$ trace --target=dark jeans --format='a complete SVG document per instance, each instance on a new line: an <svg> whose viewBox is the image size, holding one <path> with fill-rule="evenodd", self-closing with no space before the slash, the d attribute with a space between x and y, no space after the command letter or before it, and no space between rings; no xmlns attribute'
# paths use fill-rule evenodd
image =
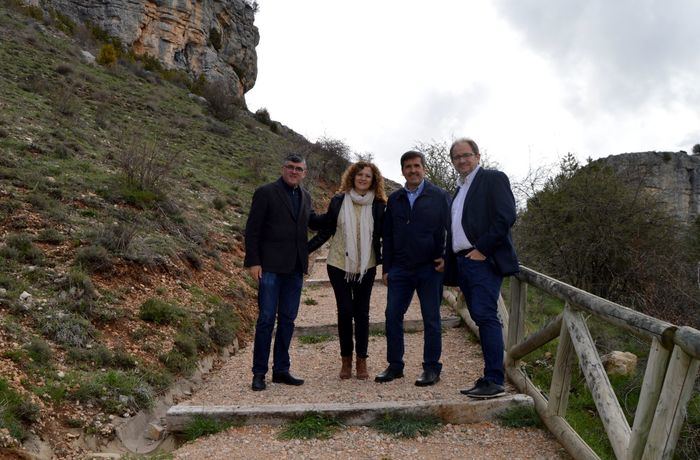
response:
<svg viewBox="0 0 700 460"><path fill-rule="evenodd" d="M327 270L330 282L333 288L336 300L338 319L338 330L340 346L340 353L342 357L351 357L353 352L353 320L354 326L355 350L357 357L363 358L367 357L369 329L369 310L371 293L376 273L376 267L369 268L360 282L354 281L349 282L345 280L346 271L327 264Z"/></svg>
<svg viewBox="0 0 700 460"><path fill-rule="evenodd" d="M424 370L432 370L440 374L442 366L440 362L441 350L441 326L440 307L442 296L443 273L436 272L432 263L412 269L406 269L399 267L392 267L388 275L388 293L386 315L387 360L391 369L398 371L403 370L404 340L403 319L412 299L414 292L418 294L424 327L424 342L423 365Z"/></svg>
<svg viewBox="0 0 700 460"><path fill-rule="evenodd" d="M254 374L263 374L267 373L272 337L272 332L277 318L277 325L273 355L273 373L288 372L290 367L289 348L294 330L294 324L298 311L303 280L303 273L280 274L268 272L263 272L258 289L258 298L259 314L256 325L253 354L253 365L252 370Z"/></svg>
<svg viewBox="0 0 700 460"><path fill-rule="evenodd" d="M469 312L479 329L480 341L485 363L484 378L499 385L504 385L504 365L503 361L504 349L502 326L498 316L497 303L503 278L488 261L477 261L462 257L457 257L458 280L459 286L465 297Z"/></svg>

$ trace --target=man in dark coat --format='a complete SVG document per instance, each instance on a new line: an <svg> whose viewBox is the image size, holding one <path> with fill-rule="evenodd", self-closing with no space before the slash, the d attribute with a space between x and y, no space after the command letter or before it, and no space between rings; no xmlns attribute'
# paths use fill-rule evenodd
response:
<svg viewBox="0 0 700 460"><path fill-rule="evenodd" d="M245 255L244 266L248 268L251 275L258 283L258 298L259 314L256 325L253 354L253 373L252 390L257 391L266 389L265 376L267 372L273 329L277 320L273 357L272 382L292 385L302 385L304 381L290 374L289 348L294 330L294 323L298 311L304 274L308 267L307 228L312 209L310 194L300 186L306 174L306 162L301 156L293 154L285 157L280 178L276 181L259 187L254 193L245 232Z"/></svg>
<svg viewBox="0 0 700 460"><path fill-rule="evenodd" d="M458 183L459 187L453 199L451 210L451 228L448 246L448 272L456 271L456 283L464 295L471 316L479 329L480 341L485 363L484 374L472 388L460 392L470 397L485 399L504 395L504 366L503 361L504 347L501 321L498 316L497 303L503 278L520 270L511 235L511 229L516 219L515 202L507 176L500 171L481 168L479 164L480 156L477 144L472 139L464 138L455 141L450 148L450 157L459 175Z"/></svg>
<svg viewBox="0 0 700 460"><path fill-rule="evenodd" d="M387 305L385 316L388 368L374 378L376 382L384 383L403 377L404 362L403 358L404 348L403 320L414 293L418 294L424 327L423 373L414 383L418 386L430 386L439 381L442 366L440 362L441 350L441 328L440 307L442 296L444 261L446 236L449 225L449 195L442 189L425 180L425 163L423 153L409 150L401 158L402 173L406 179L405 187L391 194L388 200L384 218L383 247L383 282L388 285Z"/></svg>

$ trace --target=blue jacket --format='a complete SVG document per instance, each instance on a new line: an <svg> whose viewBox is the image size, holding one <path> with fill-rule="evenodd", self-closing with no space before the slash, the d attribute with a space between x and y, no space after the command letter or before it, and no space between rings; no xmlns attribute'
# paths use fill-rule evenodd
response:
<svg viewBox="0 0 700 460"><path fill-rule="evenodd" d="M450 198L448 193L442 189L430 183L426 179L423 191L417 198L411 209L405 188L396 191L389 196L384 217L383 248L383 273L388 273L394 265L410 269L426 264L433 264L433 260L445 256L446 237L450 224Z"/></svg>

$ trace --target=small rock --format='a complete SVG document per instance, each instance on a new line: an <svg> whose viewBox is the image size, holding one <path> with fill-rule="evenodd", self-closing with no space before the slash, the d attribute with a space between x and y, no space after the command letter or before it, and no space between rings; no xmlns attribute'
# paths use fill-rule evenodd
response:
<svg viewBox="0 0 700 460"><path fill-rule="evenodd" d="M163 436L165 429L164 427L156 423L149 423L149 424L146 430L145 437L150 440L156 441L160 440Z"/></svg>
<svg viewBox="0 0 700 460"><path fill-rule="evenodd" d="M20 294L19 299L20 301L24 303L30 303L32 299L32 295L25 291L24 291Z"/></svg>
<svg viewBox="0 0 700 460"><path fill-rule="evenodd" d="M617 351L613 351L601 357L602 362L608 375L632 375L636 369L638 359L636 355L629 352Z"/></svg>
<svg viewBox="0 0 700 460"><path fill-rule="evenodd" d="M0 288L0 297L2 297L6 296L7 292L8 291L4 288Z"/></svg>
<svg viewBox="0 0 700 460"><path fill-rule="evenodd" d="M65 372L61 371L58 371L57 374L58 377L62 379L65 377Z"/></svg>
<svg viewBox="0 0 700 460"><path fill-rule="evenodd" d="M81 50L80 54L83 61L88 64L94 64L96 59L94 55L89 52L85 50Z"/></svg>

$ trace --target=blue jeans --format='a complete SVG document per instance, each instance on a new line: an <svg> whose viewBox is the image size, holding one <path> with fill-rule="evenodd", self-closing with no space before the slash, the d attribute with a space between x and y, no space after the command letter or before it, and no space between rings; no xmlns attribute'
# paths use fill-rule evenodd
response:
<svg viewBox="0 0 700 460"><path fill-rule="evenodd" d="M388 274L388 287L387 308L385 313L386 325L387 353L387 360L391 369L397 371L402 371L404 367L403 357L404 353L404 335L403 324L404 316L411 302L414 292L418 294L424 327L424 341L423 364L424 370L431 370L440 373L442 366L440 362L441 350L441 326L440 307L442 296L443 273L436 272L432 263L423 265L413 269L406 269L399 267L392 267Z"/></svg>
<svg viewBox="0 0 700 460"><path fill-rule="evenodd" d="M298 312L303 280L303 276L301 272L286 274L263 272L258 288L258 298L259 314L256 325L253 354L252 374L266 374L268 370L268 364L272 339L272 332L277 318L277 325L273 355L273 373L288 372L290 367L289 348L294 330L294 322Z"/></svg>
<svg viewBox="0 0 700 460"><path fill-rule="evenodd" d="M497 303L503 278L496 270L489 261L478 261L469 259L465 257L457 257L458 282L459 286L464 295L470 315L479 329L480 341L485 364L484 373L484 379L500 385L504 385L504 364L503 360L504 348L502 326L498 316Z"/></svg>

